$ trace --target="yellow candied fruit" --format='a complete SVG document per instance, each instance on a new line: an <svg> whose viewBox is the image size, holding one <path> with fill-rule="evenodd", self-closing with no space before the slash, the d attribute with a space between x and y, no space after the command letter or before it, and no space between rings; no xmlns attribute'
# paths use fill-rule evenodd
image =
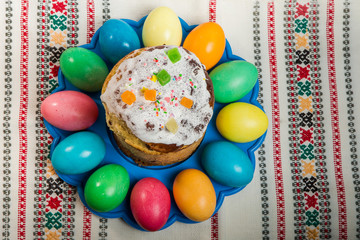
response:
<svg viewBox="0 0 360 240"><path fill-rule="evenodd" d="M147 90L149 90L145 87L144 86L141 90L142 94L143 93Z"/></svg>
<svg viewBox="0 0 360 240"><path fill-rule="evenodd" d="M171 133L175 134L178 130L178 125L175 119L174 118L170 118L166 124L165 126Z"/></svg>
<svg viewBox="0 0 360 240"><path fill-rule="evenodd" d="M151 77L151 81L156 82L157 81L157 77L158 76L154 75Z"/></svg>

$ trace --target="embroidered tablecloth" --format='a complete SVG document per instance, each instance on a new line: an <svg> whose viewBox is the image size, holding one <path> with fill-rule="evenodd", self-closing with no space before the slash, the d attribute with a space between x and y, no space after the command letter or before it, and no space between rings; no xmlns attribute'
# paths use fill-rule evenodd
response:
<svg viewBox="0 0 360 240"><path fill-rule="evenodd" d="M1 0L0 5L0 122L0 167L0 207L2 239L226 239L360 239L360 194L357 144L360 113L359 107L360 47L358 39L360 35L360 1L342 0L300 0L296 1L236 0L129 1L118 0ZM209 220L195 224L176 223L162 231L152 233L136 230L120 219L106 219L93 215L81 203L75 188L65 183L56 175L49 158L52 139L45 128L40 111L40 104L57 86L57 77L60 55L67 48L88 43L97 29L109 18L124 18L139 20L157 6L169 6L190 25L214 20L221 25L234 53L253 63L258 68L260 89L258 100L263 107L270 121L266 139L256 153L256 167L253 180L245 189L234 195L227 197L219 211Z"/></svg>

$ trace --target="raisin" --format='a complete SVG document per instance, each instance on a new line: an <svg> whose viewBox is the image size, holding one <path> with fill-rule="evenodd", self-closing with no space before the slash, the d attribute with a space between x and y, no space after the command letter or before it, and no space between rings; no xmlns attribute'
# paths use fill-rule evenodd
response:
<svg viewBox="0 0 360 240"><path fill-rule="evenodd" d="M155 126L156 125L149 123L151 122L147 122L146 125L146 130L149 131L153 131Z"/></svg>
<svg viewBox="0 0 360 240"><path fill-rule="evenodd" d="M182 119L181 122L180 122L182 127L185 127L187 125L188 121L186 119Z"/></svg>
<svg viewBox="0 0 360 240"><path fill-rule="evenodd" d="M207 123L211 120L210 119L211 114L207 113L209 114L206 114L205 118L204 116L204 122Z"/></svg>
<svg viewBox="0 0 360 240"><path fill-rule="evenodd" d="M189 65L194 68L200 68L200 65L193 59L192 58L189 62Z"/></svg>
<svg viewBox="0 0 360 240"><path fill-rule="evenodd" d="M204 129L204 125L202 124L197 125L194 129L195 131L195 132L199 133Z"/></svg>
<svg viewBox="0 0 360 240"><path fill-rule="evenodd" d="M197 68L193 70L194 75L197 76L200 69L201 68Z"/></svg>

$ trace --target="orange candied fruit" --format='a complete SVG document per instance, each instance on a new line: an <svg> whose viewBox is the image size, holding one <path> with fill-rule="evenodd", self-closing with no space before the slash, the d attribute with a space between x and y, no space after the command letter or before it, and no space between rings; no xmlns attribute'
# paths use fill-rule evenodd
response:
<svg viewBox="0 0 360 240"><path fill-rule="evenodd" d="M144 91L144 95L145 99L151 101L155 101L156 99L156 92L157 94L156 90L153 89L151 90L148 89Z"/></svg>
<svg viewBox="0 0 360 240"><path fill-rule="evenodd" d="M185 97L183 97L180 102L180 104L189 109L192 107L193 103L194 102L190 99Z"/></svg>
<svg viewBox="0 0 360 240"><path fill-rule="evenodd" d="M134 93L130 91L128 91L128 90L124 92L121 96L122 101L129 105L130 105L136 101L136 97Z"/></svg>

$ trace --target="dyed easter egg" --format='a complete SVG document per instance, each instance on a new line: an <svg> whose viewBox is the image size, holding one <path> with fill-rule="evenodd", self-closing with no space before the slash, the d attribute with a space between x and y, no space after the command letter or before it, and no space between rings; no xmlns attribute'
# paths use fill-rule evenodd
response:
<svg viewBox="0 0 360 240"><path fill-rule="evenodd" d="M101 51L104 55L111 63L115 64L126 55L136 49L140 48L140 42L137 34L133 28L127 23L121 20L115 19L111 19L106 21L100 29L99 38L99 42Z"/></svg>
<svg viewBox="0 0 360 240"><path fill-rule="evenodd" d="M96 170L88 179L85 185L84 194L85 200L88 206L92 209L99 212L108 212L114 209L120 205L126 197L129 187L130 182L129 175L126 169L120 165L116 164L108 164Z"/></svg>
<svg viewBox="0 0 360 240"><path fill-rule="evenodd" d="M214 212L216 205L216 194L213 186L209 178L204 173L199 170L195 169L186 169L179 173L176 177L173 184L173 193L175 201L178 207L183 214L188 218L194 221L198 222L206 220L211 217Z"/></svg>
<svg viewBox="0 0 360 240"><path fill-rule="evenodd" d="M132 190L130 200L130 205L132 213L136 221L140 226L146 230L151 231L156 231L162 228L166 223L168 219L170 213L171 205L170 195L168 190L164 184L160 180L153 178L149 177L139 180L135 185Z"/></svg>
<svg viewBox="0 0 360 240"><path fill-rule="evenodd" d="M188 50L192 52L200 59L201 63L205 65L206 71L216 65L221 58L225 49L226 41L224 32L220 25L216 23L212 22L208 22L199 25L192 30L188 35L183 43L183 47Z"/></svg>
<svg viewBox="0 0 360 240"><path fill-rule="evenodd" d="M41 104L41 113L45 119L47 121L52 125L63 130L70 131L78 131L86 129L93 125L97 119L98 115L98 108L95 102L87 95L83 93L75 91L61 91L48 96Z"/></svg>
<svg viewBox="0 0 360 240"><path fill-rule="evenodd" d="M95 92L101 90L103 84L109 72L109 71L104 61L95 53L87 49L78 47L68 49L63 52L60 58L60 67L62 72L68 81L76 87L82 90L89 92Z"/></svg>
<svg viewBox="0 0 360 240"><path fill-rule="evenodd" d="M266 131L268 126L268 119L264 112L259 108L254 105L248 103L240 102L236 102L228 105L221 109L216 119L216 125L218 130L223 137L231 141L241 143L249 142L254 140L258 138L263 135Z"/></svg>
<svg viewBox="0 0 360 240"><path fill-rule="evenodd" d="M245 61L236 60L221 64L211 71L210 75L214 88L215 101L221 103L227 103L231 102L236 101L242 98L252 90L257 80L258 74L256 67L252 64Z"/></svg>
<svg viewBox="0 0 360 240"><path fill-rule="evenodd" d="M208 175L213 179L221 184L226 186L237 187L242 187L246 185L251 181L253 177L254 169L249 158L246 153L234 144L228 141L215 141L217 142L212 142L206 145L202 153L201 158L201 162Z"/></svg>
<svg viewBox="0 0 360 240"><path fill-rule="evenodd" d="M106 150L104 141L100 136L95 133L87 131L78 132L71 135L66 138L59 143L54 150L51 159L52 164L55 170L61 173L66 174L79 174L84 173L91 170L97 166L103 159L105 155Z"/></svg>
<svg viewBox="0 0 360 240"><path fill-rule="evenodd" d="M178 17L174 11L167 7L158 7L150 12L145 21L143 26L142 35L143 42L145 47L163 45L173 45L180 46L182 39L182 27L180 21Z"/></svg>

